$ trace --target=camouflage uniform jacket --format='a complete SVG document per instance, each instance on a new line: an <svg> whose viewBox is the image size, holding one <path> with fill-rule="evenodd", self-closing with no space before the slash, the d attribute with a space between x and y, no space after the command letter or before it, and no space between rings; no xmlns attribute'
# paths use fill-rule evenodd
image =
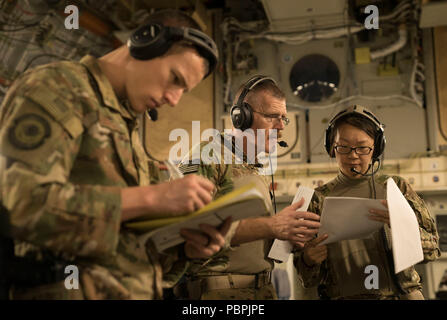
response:
<svg viewBox="0 0 447 320"><path fill-rule="evenodd" d="M231 135L223 134L216 136L212 142L204 142L196 146L191 150L190 155L200 156L201 152L208 152L203 148L208 147L209 153L206 155L209 160L208 165L202 160L192 158L192 161L184 160L180 168L185 174L194 173L204 176L212 181L216 187L215 199L233 190L235 182L244 181L244 177L259 175L258 167L253 164L249 164L246 157L242 152L240 153L235 152L235 145ZM267 257L272 241L260 240L242 244L237 246L230 246L231 240L235 233L240 221L236 221L232 225L226 237L226 248L219 253L212 259L196 261L188 272L190 276L196 277L211 275L220 275L229 273L244 274L254 274L266 271L271 271L273 267L273 261ZM221 154L215 154L214 149L210 147L212 143L220 141ZM228 148L227 155L231 149L231 164L227 163L228 159L224 160L225 148ZM262 175L267 194L269 186L267 179ZM272 207L270 199L266 199L266 204L270 209L270 213ZM241 153L242 157L237 156Z"/></svg>
<svg viewBox="0 0 447 320"><path fill-rule="evenodd" d="M59 62L39 67L22 75L9 90L0 110L0 200L9 212L9 236L16 240L15 251L16 256L30 256L37 260L48 254L62 258L79 267L81 290L65 290L64 281L31 289L18 290L20 296L27 298L150 299L160 297L161 291L162 267L156 252L149 259L144 245L139 244L137 235L120 224L121 214L121 187L149 185L154 176L150 177L149 165L138 136L139 120L129 109L119 102L110 83L93 57L87 55L79 62Z"/></svg>
<svg viewBox="0 0 447 320"><path fill-rule="evenodd" d="M420 278L414 267L410 267L395 275L391 252L390 229L387 225L380 231L375 233L368 239L347 240L334 243L328 245L328 257L323 263L310 267L303 262L303 251L295 252L294 262L300 279L305 288L318 285L324 296L331 298L386 298L399 297L421 288ZM414 211L418 220L424 257L424 263L437 259L440 255L438 241L439 239L434 221L429 212L424 202L403 178L396 176L391 176ZM359 190L363 190L360 197L372 198L371 178L349 179L340 172L336 178L315 190L309 210L321 215L323 202L326 196L359 196ZM379 273L379 289L366 289L364 283L366 275L363 270L370 264L378 265ZM386 198L386 182L389 176L381 175L375 177L375 182L378 200Z"/></svg>

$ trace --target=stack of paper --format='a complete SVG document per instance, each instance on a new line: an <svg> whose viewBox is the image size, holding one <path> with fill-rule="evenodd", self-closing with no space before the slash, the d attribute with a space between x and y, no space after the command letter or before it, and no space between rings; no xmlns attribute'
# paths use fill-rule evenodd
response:
<svg viewBox="0 0 447 320"><path fill-rule="evenodd" d="M318 235L328 234L328 238L321 244L327 244L343 240L366 238L383 226L383 223L378 222L368 219L370 209L386 210L379 200L361 198L339 197L326 197L323 206L322 216L320 221L321 225ZM393 255L396 273L401 271L423 260L423 253L418 222L414 212L392 178L387 179L387 201L390 219Z"/></svg>

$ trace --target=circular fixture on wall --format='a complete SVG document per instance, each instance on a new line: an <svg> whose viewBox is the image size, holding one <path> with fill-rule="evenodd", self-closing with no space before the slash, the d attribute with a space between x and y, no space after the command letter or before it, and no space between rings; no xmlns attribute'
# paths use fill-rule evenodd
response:
<svg viewBox="0 0 447 320"><path fill-rule="evenodd" d="M296 62L291 69L289 78L292 91L294 95L307 102L318 102L326 100L334 94L338 89L340 78L340 72L335 62L326 56L319 54L311 54L303 57Z"/></svg>

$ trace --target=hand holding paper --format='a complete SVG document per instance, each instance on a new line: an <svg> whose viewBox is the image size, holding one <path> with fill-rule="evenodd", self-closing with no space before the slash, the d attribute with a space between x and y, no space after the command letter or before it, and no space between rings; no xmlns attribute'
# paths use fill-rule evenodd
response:
<svg viewBox="0 0 447 320"><path fill-rule="evenodd" d="M371 220L380 222L385 223L389 226L390 226L390 219L389 214L387 201L386 200L382 200L381 202L384 206L386 209L387 210L370 209L369 211L371 215L369 217Z"/></svg>
<svg viewBox="0 0 447 320"><path fill-rule="evenodd" d="M288 259L293 249L293 245L288 241L276 239L275 240L269 252L268 257L275 260L283 262L287 262ZM296 194L291 205L299 203L303 198L304 200L303 204L298 204L299 208L296 208L296 211L306 211L310 203L314 190L308 187L300 186L298 189Z"/></svg>
<svg viewBox="0 0 447 320"><path fill-rule="evenodd" d="M218 252L225 244L225 236L229 230L231 225L232 220L230 216L222 224L219 229L217 229L210 225L204 224L199 224L200 231L189 229L180 229L180 235L185 239L185 247L184 245L185 254L188 258L195 259L200 259L207 258Z"/></svg>
<svg viewBox="0 0 447 320"><path fill-rule="evenodd" d="M328 238L328 234L324 234L320 236L307 243L304 249L303 258L305 263L309 266L311 266L316 264L320 264L327 259L327 245L321 245L322 242Z"/></svg>
<svg viewBox="0 0 447 320"><path fill-rule="evenodd" d="M272 227L275 239L289 241L295 245L303 247L304 243L314 238L320 225L318 215L310 212L303 211L300 208L304 205L304 200L302 197L301 200L287 207L272 217Z"/></svg>
<svg viewBox="0 0 447 320"><path fill-rule="evenodd" d="M366 238L374 232L380 229L383 225L389 221L391 228L392 249L395 266L395 272L397 273L423 260L423 254L418 221L414 212L392 178L387 179L387 201L362 198L336 197L326 197L323 206L319 235L328 234L329 238L321 243L326 244L343 240ZM376 214L373 220L369 218L371 208ZM388 211L384 209L384 205L388 205Z"/></svg>
<svg viewBox="0 0 447 320"><path fill-rule="evenodd" d="M383 226L382 222L373 221L368 218L370 209L382 210L384 207L380 200L363 198L343 197L326 197L324 201L321 219L321 226L318 235L329 234L329 238L321 244L327 244L343 240L366 238L374 232L378 230Z"/></svg>

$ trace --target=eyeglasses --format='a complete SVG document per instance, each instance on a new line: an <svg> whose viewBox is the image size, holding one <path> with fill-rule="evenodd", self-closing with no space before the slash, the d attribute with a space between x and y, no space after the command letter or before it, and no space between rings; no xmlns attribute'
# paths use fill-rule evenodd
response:
<svg viewBox="0 0 447 320"><path fill-rule="evenodd" d="M371 147L365 146L353 147L338 145L333 148L339 153L342 154L347 154L351 153L352 150L354 150L356 154L361 155L368 155L374 149Z"/></svg>
<svg viewBox="0 0 447 320"><path fill-rule="evenodd" d="M279 115L275 114L266 114L261 112L255 111L252 112L258 113L265 117L270 123L271 121L272 123L273 119L280 120L282 120L285 126L286 124L286 126L290 123L290 119L284 116Z"/></svg>

